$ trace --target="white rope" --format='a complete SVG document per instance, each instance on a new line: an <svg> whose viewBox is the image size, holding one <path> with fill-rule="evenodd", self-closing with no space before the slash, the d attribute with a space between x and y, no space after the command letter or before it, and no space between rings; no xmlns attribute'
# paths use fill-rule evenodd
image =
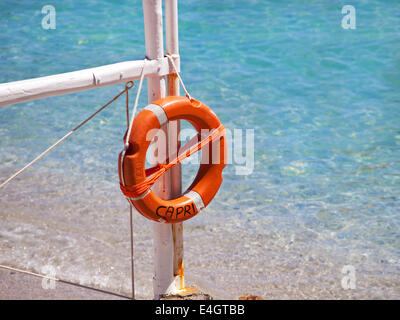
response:
<svg viewBox="0 0 400 320"><path fill-rule="evenodd" d="M122 180L121 182L125 187L125 182L123 170L123 163L125 156L126 153L129 147L129 139L132 128L137 108L143 81L144 77L144 73L145 69L146 59L144 59L143 64L139 85L136 96L134 106L132 113L131 118L128 125L125 144L124 143L124 148L121 153L121 176ZM129 110L127 110L127 115L129 115ZM130 203L132 204L132 202L127 198Z"/></svg>
<svg viewBox="0 0 400 320"><path fill-rule="evenodd" d="M139 86L138 88L134 106L129 124L129 125L126 137L127 137L127 141L125 143L124 149L126 150L129 146L129 139L130 135L133 125L133 123L135 116L137 108L143 81L144 77L145 66L146 64L146 59L144 59L143 64L142 70L140 78Z"/></svg>
<svg viewBox="0 0 400 320"><path fill-rule="evenodd" d="M71 135L74 131L72 131L70 132L47 149L30 162L21 169L11 176L0 185L0 189L16 177L23 172L32 165L46 154L56 147L56 146L62 142Z"/></svg>
<svg viewBox="0 0 400 320"><path fill-rule="evenodd" d="M186 97L190 100L192 99L191 95L187 91L182 79L172 58L171 55L168 54L167 56L171 63L176 73L181 84L184 91L185 91Z"/></svg>
<svg viewBox="0 0 400 320"><path fill-rule="evenodd" d="M51 280L56 281L60 281L60 279L53 277L36 273L20 269L19 269L12 267L4 265L0 265L1 268L7 269L13 271L15 271L35 276L40 277Z"/></svg>

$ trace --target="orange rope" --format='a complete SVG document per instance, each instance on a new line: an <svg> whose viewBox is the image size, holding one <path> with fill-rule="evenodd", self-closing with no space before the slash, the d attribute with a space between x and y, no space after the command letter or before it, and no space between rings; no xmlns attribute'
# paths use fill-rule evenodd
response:
<svg viewBox="0 0 400 320"><path fill-rule="evenodd" d="M145 170L146 177L151 176L140 183L132 186L124 186L120 183L120 188L124 195L130 198L137 198L145 194L162 175L172 167L198 151L208 144L216 140L222 136L225 131L225 127L221 125L214 130L205 138L185 152L166 164L159 164L156 166Z"/></svg>

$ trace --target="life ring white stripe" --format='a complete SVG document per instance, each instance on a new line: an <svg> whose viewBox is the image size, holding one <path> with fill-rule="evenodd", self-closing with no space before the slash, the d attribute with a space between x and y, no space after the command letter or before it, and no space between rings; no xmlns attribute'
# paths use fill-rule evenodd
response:
<svg viewBox="0 0 400 320"><path fill-rule="evenodd" d="M148 110L154 113L157 117L160 124L160 127L164 124L168 122L168 119L166 114L163 108L158 105L154 104L148 104L144 109L144 110Z"/></svg>
<svg viewBox="0 0 400 320"><path fill-rule="evenodd" d="M200 194L195 191L191 190L183 195L186 197L187 197L193 201L195 205L198 212L204 208L205 208L205 206L202 198Z"/></svg>

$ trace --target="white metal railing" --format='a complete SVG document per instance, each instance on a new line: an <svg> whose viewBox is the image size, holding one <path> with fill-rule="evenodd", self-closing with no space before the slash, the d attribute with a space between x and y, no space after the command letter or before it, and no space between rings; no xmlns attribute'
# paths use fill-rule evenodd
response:
<svg viewBox="0 0 400 320"><path fill-rule="evenodd" d="M37 78L0 84L0 106L2 106L59 95L86 90L128 81L139 79L143 65L143 60L136 60L123 62L87 69L71 72ZM175 72L172 65L169 63L168 58L164 57L163 58L146 61L145 77L161 77ZM172 56L179 71L179 56Z"/></svg>

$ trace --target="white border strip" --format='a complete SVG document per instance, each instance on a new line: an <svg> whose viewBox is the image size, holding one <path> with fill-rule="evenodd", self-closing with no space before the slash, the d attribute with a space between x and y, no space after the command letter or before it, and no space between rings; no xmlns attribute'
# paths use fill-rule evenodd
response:
<svg viewBox="0 0 400 320"><path fill-rule="evenodd" d="M157 116L160 126L160 127L169 121L166 114L163 108L158 105L154 104L148 104L144 109L152 112Z"/></svg>
<svg viewBox="0 0 400 320"><path fill-rule="evenodd" d="M184 194L184 196L192 200L194 203L196 207L198 212L205 208L205 206L203 200L200 195L200 194L195 191L191 190L190 191Z"/></svg>

